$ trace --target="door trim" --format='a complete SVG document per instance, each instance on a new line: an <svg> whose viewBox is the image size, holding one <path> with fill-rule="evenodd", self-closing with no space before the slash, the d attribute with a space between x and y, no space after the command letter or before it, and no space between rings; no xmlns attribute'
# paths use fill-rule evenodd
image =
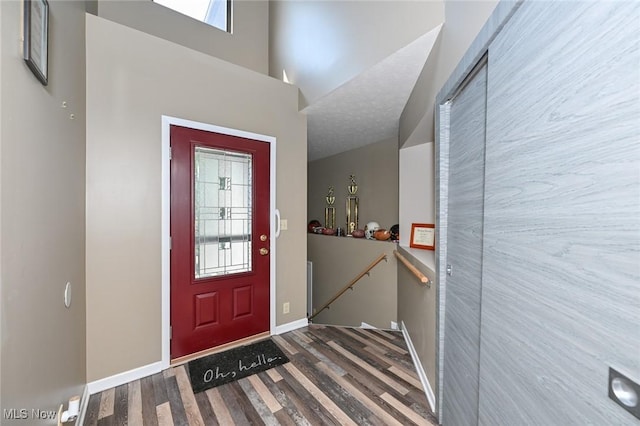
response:
<svg viewBox="0 0 640 426"><path fill-rule="evenodd" d="M161 362L163 370L170 367L170 354L170 243L169 239L170 233L170 125L176 125L206 131L235 136L270 143L270 235L270 334L274 334L276 326L275 286L276 268L276 241L279 224L276 224L276 137L258 134L240 130L168 116L162 115L161 170L162 183L161 188L161 284L162 291L161 312L161 347L162 353Z"/></svg>

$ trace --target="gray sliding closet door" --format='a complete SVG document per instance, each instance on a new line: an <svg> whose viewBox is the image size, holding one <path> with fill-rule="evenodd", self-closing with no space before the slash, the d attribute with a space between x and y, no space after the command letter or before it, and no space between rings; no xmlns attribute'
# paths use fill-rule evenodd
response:
<svg viewBox="0 0 640 426"><path fill-rule="evenodd" d="M639 425L640 421L608 399L608 370L610 366L640 381L640 1L543 2L525 1L489 47L484 239L479 422L484 425Z"/></svg>
<svg viewBox="0 0 640 426"><path fill-rule="evenodd" d="M478 376L480 341L480 317L483 204L487 70L483 64L458 95L451 101L450 112L451 132L449 136L449 172L447 255L447 264L451 265L451 275L447 277L445 287L445 308L443 399L443 424L461 426L477 424L478 402Z"/></svg>

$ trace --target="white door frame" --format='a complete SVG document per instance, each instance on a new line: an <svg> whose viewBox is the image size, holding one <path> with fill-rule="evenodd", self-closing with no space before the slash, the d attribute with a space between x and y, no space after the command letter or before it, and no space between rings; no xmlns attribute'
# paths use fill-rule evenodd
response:
<svg viewBox="0 0 640 426"><path fill-rule="evenodd" d="M270 254L270 333L274 335L276 318L275 293L276 261L276 239L279 234L279 213L276 208L276 137L264 135L198 122L162 115L162 136L161 157L162 161L161 174L162 179L161 210L161 269L162 302L161 306L162 370L170 367L170 125L177 125L200 130L241 137L254 140L270 143Z"/></svg>

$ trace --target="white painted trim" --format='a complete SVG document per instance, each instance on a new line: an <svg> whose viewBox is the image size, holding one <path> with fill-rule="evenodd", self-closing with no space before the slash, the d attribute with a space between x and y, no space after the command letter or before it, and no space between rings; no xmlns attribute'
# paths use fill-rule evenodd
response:
<svg viewBox="0 0 640 426"><path fill-rule="evenodd" d="M435 412L435 395L416 351L409 334L403 321L401 321L401 330L410 353L418 375L422 384L427 399L429 403L431 409L434 414Z"/></svg>
<svg viewBox="0 0 640 426"><path fill-rule="evenodd" d="M162 361L154 363L110 376L87 384L88 392L91 395L133 381L155 374L163 370Z"/></svg>
<svg viewBox="0 0 640 426"><path fill-rule="evenodd" d="M173 122L170 117L162 116L161 179L161 279L161 360L163 368L168 368L170 364L170 126Z"/></svg>
<svg viewBox="0 0 640 426"><path fill-rule="evenodd" d="M277 335L281 334L301 328L306 327L309 323L308 318L303 318L298 320L281 325L276 327L272 333L272 335Z"/></svg>
<svg viewBox="0 0 640 426"><path fill-rule="evenodd" d="M86 416L86 412L88 407L89 396L90 397L88 385L85 385L84 388L80 403L79 414L74 425L78 426L82 426L84 424L84 420Z"/></svg>
<svg viewBox="0 0 640 426"><path fill-rule="evenodd" d="M270 316L270 329L272 334L276 328L276 260L277 256L276 241L280 233L280 212L277 208L276 203L276 139L272 138L268 141L271 144L270 149L270 237Z"/></svg>
<svg viewBox="0 0 640 426"><path fill-rule="evenodd" d="M161 276L162 296L161 309L161 353L161 366L163 370L170 366L170 255L169 247L170 225L170 125L175 125L265 142L270 143L270 254L270 329L272 334L276 334L276 255L276 165L276 137L265 135L172 117L163 115L162 119L161 166L161 201L161 251Z"/></svg>

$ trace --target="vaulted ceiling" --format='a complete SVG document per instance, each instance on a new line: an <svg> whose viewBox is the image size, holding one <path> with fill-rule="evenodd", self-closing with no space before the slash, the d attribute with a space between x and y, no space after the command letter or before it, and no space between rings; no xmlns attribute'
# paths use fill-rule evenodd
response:
<svg viewBox="0 0 640 426"><path fill-rule="evenodd" d="M363 72L312 104L302 110L308 115L308 160L312 161L377 142L397 135L400 116L442 26L437 27Z"/></svg>
<svg viewBox="0 0 640 426"><path fill-rule="evenodd" d="M400 116L441 29L444 16L444 7L442 1L338 1L309 0L305 1L272 1L270 8L270 74L298 86L300 90L300 108L308 117L308 160L313 161L380 141L397 135Z"/></svg>

